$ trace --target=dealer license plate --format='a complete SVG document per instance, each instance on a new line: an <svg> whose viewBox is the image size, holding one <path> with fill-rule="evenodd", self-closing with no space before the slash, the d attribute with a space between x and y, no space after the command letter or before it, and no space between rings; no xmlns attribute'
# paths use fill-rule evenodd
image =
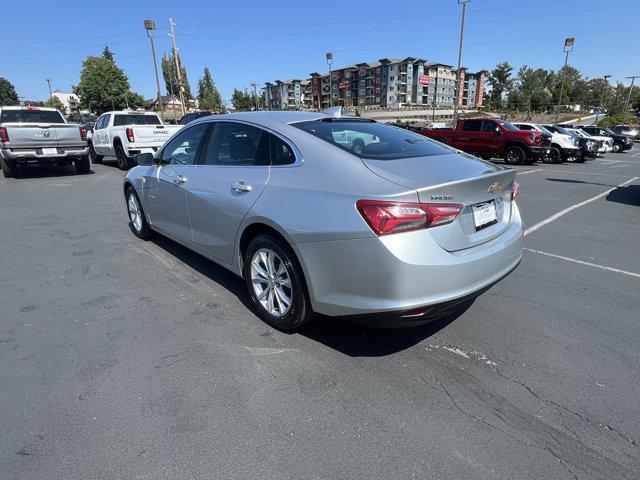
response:
<svg viewBox="0 0 640 480"><path fill-rule="evenodd" d="M495 203L493 200L491 201L475 205L472 206L475 227L477 231L485 227L497 222L497 216Z"/></svg>

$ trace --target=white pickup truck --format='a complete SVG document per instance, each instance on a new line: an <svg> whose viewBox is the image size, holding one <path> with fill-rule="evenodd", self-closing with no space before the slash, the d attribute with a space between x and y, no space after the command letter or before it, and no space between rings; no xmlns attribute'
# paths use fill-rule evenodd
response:
<svg viewBox="0 0 640 480"><path fill-rule="evenodd" d="M91 140L89 145L91 158L93 163L101 163L104 156L115 156L121 169L126 170L135 165L134 158L139 153L154 153L176 132L181 129L184 125L163 125L156 113L151 112L137 111L113 111L107 112L100 116L95 125Z"/></svg>
<svg viewBox="0 0 640 480"><path fill-rule="evenodd" d="M15 177L19 168L32 164L64 166L74 163L78 173L90 173L90 166L88 155L87 136L85 128L77 124L67 123L61 113L53 108L47 108L24 106L2 106L0 110L0 163L5 178Z"/></svg>

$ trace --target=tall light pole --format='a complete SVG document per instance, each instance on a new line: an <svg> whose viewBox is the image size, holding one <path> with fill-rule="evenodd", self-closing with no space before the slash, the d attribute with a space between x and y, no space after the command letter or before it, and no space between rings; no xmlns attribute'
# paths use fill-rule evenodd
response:
<svg viewBox="0 0 640 480"><path fill-rule="evenodd" d="M568 61L568 54L573 50L575 38L574 37L570 37L565 39L564 48L565 56L565 60L564 64L563 69L567 67ZM557 121L559 121L561 104L562 102L562 97L564 85L564 74L561 78L561 86L559 94L559 98L557 110Z"/></svg>
<svg viewBox="0 0 640 480"><path fill-rule="evenodd" d="M164 115L162 102L161 97L160 85L155 51L154 41L153 36L151 32L156 29L154 20L144 20L144 27L148 36L150 40L151 48L156 81L157 87L157 97L158 107L160 110L160 116L162 121L164 122Z"/></svg>
<svg viewBox="0 0 640 480"><path fill-rule="evenodd" d="M625 104L625 111L628 107L628 105L630 101L634 85L634 82L636 78L640 78L640 76L636 75L634 76L624 77L627 79L631 79L631 83L629 88L629 92Z"/></svg>
<svg viewBox="0 0 640 480"><path fill-rule="evenodd" d="M47 81L50 95L50 100L52 97L52 91L51 84L51 80L52 79L48 78L45 80Z"/></svg>
<svg viewBox="0 0 640 480"><path fill-rule="evenodd" d="M326 60L328 65L329 71L329 96L330 94L329 105L330 107L333 106L332 83L332 69L333 57L333 53L329 52L327 53L326 54Z"/></svg>
<svg viewBox="0 0 640 480"><path fill-rule="evenodd" d="M453 117L454 126L457 125L458 115L458 106L460 99L460 89L461 67L462 50L465 18L466 9L466 5L469 0L458 0L458 4L462 4L462 16L460 33L459 40L458 65L457 69L455 87L456 89L454 103L454 119Z"/></svg>
<svg viewBox="0 0 640 480"><path fill-rule="evenodd" d="M258 111L259 109L259 105L257 93L257 83L253 82L255 83L251 83L253 90L255 102L255 110Z"/></svg>

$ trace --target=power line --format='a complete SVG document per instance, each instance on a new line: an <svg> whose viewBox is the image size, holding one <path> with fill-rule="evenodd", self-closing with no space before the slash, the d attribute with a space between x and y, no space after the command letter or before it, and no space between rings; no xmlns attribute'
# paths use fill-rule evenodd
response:
<svg viewBox="0 0 640 480"><path fill-rule="evenodd" d="M45 40L34 42L3 42L3 45L18 45L22 46L35 45L46 45L51 44L83 42L83 41L103 39L125 36L136 35L143 33L143 31L139 30L124 32L104 35L88 37L60 40L62 39ZM167 30L169 27L161 27L157 30Z"/></svg>
<svg viewBox="0 0 640 480"><path fill-rule="evenodd" d="M105 47L105 42L100 44L86 45L75 47L55 48L55 52L62 51L71 51L87 49L92 48L96 48ZM131 40L116 42L111 42L108 44L112 46L115 45L128 44L147 41L143 38L139 39ZM31 50L20 50L16 51L0 51L0 54L18 54L31 53ZM45 52L39 51L43 53Z"/></svg>

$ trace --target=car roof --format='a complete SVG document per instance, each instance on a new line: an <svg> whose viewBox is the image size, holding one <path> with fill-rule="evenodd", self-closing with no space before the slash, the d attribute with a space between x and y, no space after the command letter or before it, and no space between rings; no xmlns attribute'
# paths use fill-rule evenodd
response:
<svg viewBox="0 0 640 480"><path fill-rule="evenodd" d="M254 111L250 112L240 112L225 114L207 116L194 121L199 123L203 122L232 120L236 120L256 123L268 127L275 127L285 124L287 125L299 122L318 120L326 118L333 118L358 119L361 117L345 116L338 117L319 112L285 111Z"/></svg>
<svg viewBox="0 0 640 480"><path fill-rule="evenodd" d="M24 106L1 106L0 108L4 110L29 110L50 111L57 111L57 109L56 108L48 107L44 107Z"/></svg>

